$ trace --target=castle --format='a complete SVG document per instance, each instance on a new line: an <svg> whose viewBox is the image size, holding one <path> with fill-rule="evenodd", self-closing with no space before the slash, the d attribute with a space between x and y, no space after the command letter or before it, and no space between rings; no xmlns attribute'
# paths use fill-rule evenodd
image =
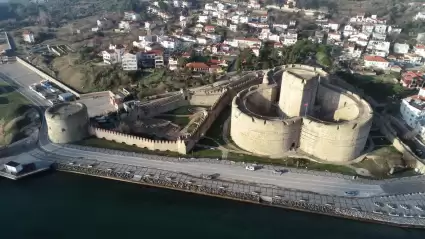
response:
<svg viewBox="0 0 425 239"><path fill-rule="evenodd" d="M247 151L260 155L272 157L282 157L290 151L295 150L324 161L335 162L348 161L360 156L366 145L372 122L373 112L368 103L353 93L332 84L327 73L317 69L301 65L290 65L281 67L269 75L265 73L261 84L254 85L241 91L233 98L231 119L230 136L237 146Z"/></svg>
<svg viewBox="0 0 425 239"><path fill-rule="evenodd" d="M286 153L292 150L296 150L319 159L332 162L352 160L360 155L365 146L372 122L372 110L368 103L356 95L333 84L327 73L319 68L302 65L286 65L267 71L244 72L240 75L234 75L225 80L206 86L173 92L162 95L151 97L144 102L129 102L123 106L129 112L128 116L135 120L154 117L162 113L170 111L186 105L195 105L207 107L196 121L190 131L181 135L175 140L158 140L135 136L99 128L93 125L89 127L89 135L152 150L177 152L181 154L187 154L204 135L225 107L231 104L232 110L230 124L230 135L235 144L243 150L259 155L271 157L284 157Z"/></svg>

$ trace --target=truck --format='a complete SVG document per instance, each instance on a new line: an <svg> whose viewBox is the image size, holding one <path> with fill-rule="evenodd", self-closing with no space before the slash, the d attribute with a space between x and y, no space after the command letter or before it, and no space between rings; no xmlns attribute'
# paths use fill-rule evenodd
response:
<svg viewBox="0 0 425 239"><path fill-rule="evenodd" d="M74 100L75 96L71 93L69 92L68 92L58 95L58 99L61 101L66 102Z"/></svg>

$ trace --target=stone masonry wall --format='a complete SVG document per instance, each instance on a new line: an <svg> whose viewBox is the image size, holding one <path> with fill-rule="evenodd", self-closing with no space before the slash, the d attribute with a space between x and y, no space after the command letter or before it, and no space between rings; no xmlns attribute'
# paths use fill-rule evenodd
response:
<svg viewBox="0 0 425 239"><path fill-rule="evenodd" d="M177 152L181 154L186 154L186 148L184 142L181 140L172 141L162 140L153 140L141 137L130 135L125 134L118 132L102 129L100 128L90 127L90 134L98 138L102 138L108 140L112 140L118 143L124 143L128 145L131 145L155 151L155 150L164 151L168 151Z"/></svg>
<svg viewBox="0 0 425 239"><path fill-rule="evenodd" d="M16 57L17 62L21 64L37 74L43 78L50 81L54 83L65 90L72 93L73 94L78 97L80 97L80 94L66 85L47 74L26 61L18 57Z"/></svg>

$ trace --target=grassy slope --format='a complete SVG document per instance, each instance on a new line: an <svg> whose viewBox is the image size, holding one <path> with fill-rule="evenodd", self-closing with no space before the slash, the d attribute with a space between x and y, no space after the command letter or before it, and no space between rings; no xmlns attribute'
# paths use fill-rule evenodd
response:
<svg viewBox="0 0 425 239"><path fill-rule="evenodd" d="M31 122L28 119L19 117L23 115L28 108L30 102L19 93L15 91L10 85L4 82L0 82L0 120L1 128L0 141L0 145L8 144L14 141L19 139L19 133L21 128Z"/></svg>

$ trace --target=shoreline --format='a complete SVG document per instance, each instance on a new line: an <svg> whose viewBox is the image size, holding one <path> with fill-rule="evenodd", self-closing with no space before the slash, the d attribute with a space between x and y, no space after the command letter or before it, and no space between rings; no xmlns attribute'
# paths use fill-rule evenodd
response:
<svg viewBox="0 0 425 239"><path fill-rule="evenodd" d="M106 179L141 185L158 188L173 190L187 193L191 193L201 195L254 204L265 206L275 207L290 210L307 213L311 213L345 219L369 223L373 223L402 228L425 229L425 225L421 224L414 224L391 222L384 219L380 220L371 218L368 218L364 215L351 216L347 214L347 210L336 208L326 207L308 203L302 203L293 201L289 201L281 199L277 200L271 198L271 201L265 200L260 196L245 193L241 193L224 190L218 190L201 185L194 185L180 182L176 182L157 180L157 181L147 178L142 178L137 181L133 180L132 177L121 177L110 175L102 175L69 169L68 165L56 164L53 168L58 171L63 172L84 175ZM233 196L227 195L225 194L233 194ZM330 210L322 210L326 208ZM127 174L121 173L123 175ZM379 217L380 215L375 215Z"/></svg>

